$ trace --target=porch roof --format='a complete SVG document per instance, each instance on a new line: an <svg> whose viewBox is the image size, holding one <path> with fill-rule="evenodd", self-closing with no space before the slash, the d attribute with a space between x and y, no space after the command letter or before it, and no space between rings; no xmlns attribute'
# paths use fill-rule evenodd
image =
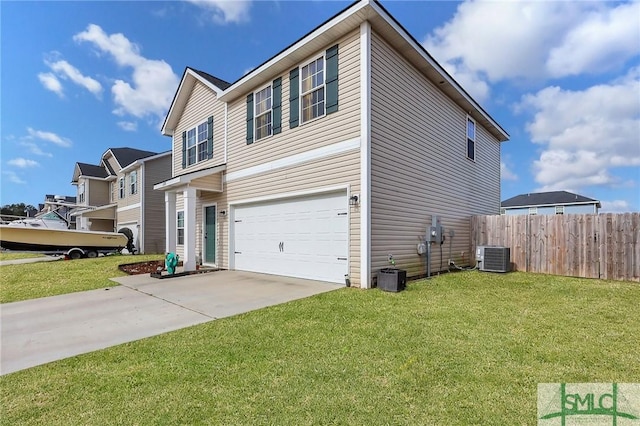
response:
<svg viewBox="0 0 640 426"><path fill-rule="evenodd" d="M222 174L226 169L226 164L223 164L180 175L154 185L152 189L157 190L173 192L183 187L187 186L206 191L218 192L222 192Z"/></svg>

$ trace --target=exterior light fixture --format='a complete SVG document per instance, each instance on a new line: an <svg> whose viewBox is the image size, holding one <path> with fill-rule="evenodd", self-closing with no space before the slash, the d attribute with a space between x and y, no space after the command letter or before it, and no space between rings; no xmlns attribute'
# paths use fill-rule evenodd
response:
<svg viewBox="0 0 640 426"><path fill-rule="evenodd" d="M352 206L357 206L359 203L359 199L358 195L352 195L349 199L349 205Z"/></svg>

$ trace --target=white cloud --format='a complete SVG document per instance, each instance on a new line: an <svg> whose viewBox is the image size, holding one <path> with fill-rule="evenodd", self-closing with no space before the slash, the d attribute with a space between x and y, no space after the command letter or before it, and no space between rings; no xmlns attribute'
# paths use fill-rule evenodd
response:
<svg viewBox="0 0 640 426"><path fill-rule="evenodd" d="M548 87L535 94L523 96L519 109L533 109L534 117L526 126L532 141L545 147L538 160L534 162L535 179L544 190L559 189L575 189L589 185L609 185L620 184L619 180L610 172L613 167L640 167L640 143L638 143L638 130L640 126L640 80L636 75L636 70L632 70L625 78L606 84L597 85L581 91L563 90L557 87Z"/></svg>
<svg viewBox="0 0 640 426"><path fill-rule="evenodd" d="M27 182L20 178L15 172L11 171L2 171L2 174L6 176L10 183L11 182L17 184L26 184Z"/></svg>
<svg viewBox="0 0 640 426"><path fill-rule="evenodd" d="M162 60L152 60L141 56L140 49L136 44L131 42L122 34L106 34L98 25L90 24L86 30L73 36L76 42L88 42L98 48L100 52L109 54L119 66L132 68L131 83L123 80L116 80L111 89L114 100L117 106L113 112L117 115L122 116L129 114L139 118L151 115L162 118L168 109L179 81L178 75L174 74L169 64Z"/></svg>
<svg viewBox="0 0 640 426"><path fill-rule="evenodd" d="M97 97L100 97L102 90L101 84L96 80L90 77L84 75L75 67L66 61L64 60L59 60L54 62L46 61L44 62L50 67L52 71L56 72L59 77L64 79L68 79L80 86L83 87Z"/></svg>
<svg viewBox="0 0 640 426"><path fill-rule="evenodd" d="M640 53L640 1L620 5L616 8L595 11L587 14L585 19L567 33L561 45L555 47L550 51L546 66L552 76L577 75L583 73L603 72L620 67L630 58Z"/></svg>
<svg viewBox="0 0 640 426"><path fill-rule="evenodd" d="M640 3L554 2L523 2L467 1L459 5L453 18L442 26L434 30L424 41L425 48L462 83L466 80L474 82L467 90L473 94L478 81L494 82L511 79L540 79L587 73L591 74L608 71L624 64L626 60L640 52L640 29L637 18L640 8Z"/></svg>
<svg viewBox="0 0 640 426"><path fill-rule="evenodd" d="M501 161L500 165L501 179L504 180L516 180L519 178L518 177L510 168L505 162Z"/></svg>
<svg viewBox="0 0 640 426"><path fill-rule="evenodd" d="M137 130L137 123L135 122L123 121L119 121L117 124L122 130L129 131L133 132Z"/></svg>
<svg viewBox="0 0 640 426"><path fill-rule="evenodd" d="M602 208L601 208L600 212L617 213L629 212L634 211L630 205L627 201L623 200L614 200L612 201L601 201Z"/></svg>
<svg viewBox="0 0 640 426"><path fill-rule="evenodd" d="M41 156L49 157L53 157L52 153L45 152L36 144L32 142L21 141L19 145L26 147L29 151L30 153Z"/></svg>
<svg viewBox="0 0 640 426"><path fill-rule="evenodd" d="M7 162L10 165L21 168L28 168L35 167L39 166L39 163L33 160L32 160L19 157L18 158L12 159Z"/></svg>
<svg viewBox="0 0 640 426"><path fill-rule="evenodd" d="M50 142L55 144L61 147L67 148L72 146L72 142L67 138L62 137L52 132L43 131L39 130L35 130L31 128L27 128L28 134L30 139L38 139Z"/></svg>
<svg viewBox="0 0 640 426"><path fill-rule="evenodd" d="M51 91L57 94L58 96L63 97L63 89L62 85L58 79L54 74L50 73L38 73L38 78L41 83L46 89Z"/></svg>
<svg viewBox="0 0 640 426"><path fill-rule="evenodd" d="M188 0L188 1L213 13L212 18L215 22L220 24L233 23L242 23L247 22L251 19L249 13L251 6L252 0Z"/></svg>

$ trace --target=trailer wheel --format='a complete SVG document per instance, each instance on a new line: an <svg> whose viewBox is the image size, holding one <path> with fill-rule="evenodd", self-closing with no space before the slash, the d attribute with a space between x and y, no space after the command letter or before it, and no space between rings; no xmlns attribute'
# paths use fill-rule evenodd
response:
<svg viewBox="0 0 640 426"><path fill-rule="evenodd" d="M94 258L98 257L98 255L97 251L93 250L89 250L86 254L86 257L89 258Z"/></svg>
<svg viewBox="0 0 640 426"><path fill-rule="evenodd" d="M82 258L83 254L79 249L75 249L68 252L68 257L72 260L76 260Z"/></svg>

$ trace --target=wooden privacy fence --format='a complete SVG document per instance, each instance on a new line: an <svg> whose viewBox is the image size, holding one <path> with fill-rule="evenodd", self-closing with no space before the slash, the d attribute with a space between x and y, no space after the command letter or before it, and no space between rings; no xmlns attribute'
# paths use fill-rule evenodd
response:
<svg viewBox="0 0 640 426"><path fill-rule="evenodd" d="M640 281L640 212L618 214L523 215L477 216L471 217L471 245L474 254L476 246L487 245L505 246L510 248L512 266L513 270L569 276L615 280L627 280Z"/></svg>

